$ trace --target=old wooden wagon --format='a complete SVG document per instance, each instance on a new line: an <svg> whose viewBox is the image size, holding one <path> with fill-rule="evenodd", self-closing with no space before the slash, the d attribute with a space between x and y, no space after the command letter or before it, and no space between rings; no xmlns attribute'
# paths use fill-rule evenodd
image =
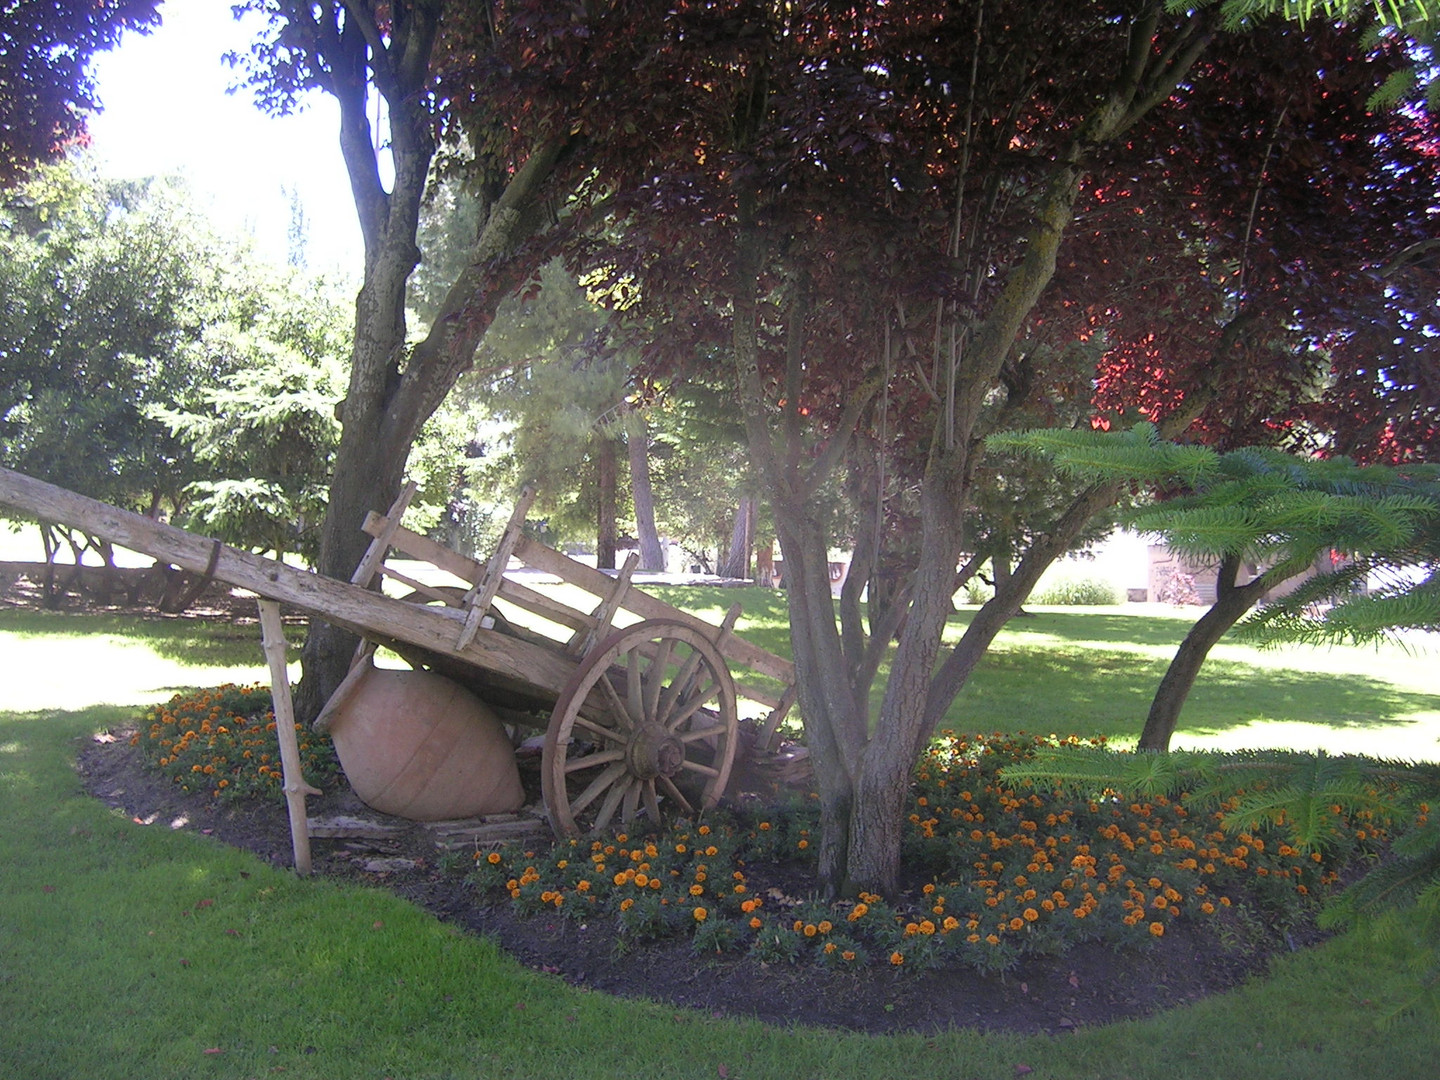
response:
<svg viewBox="0 0 1440 1080"><path fill-rule="evenodd" d="M479 563L400 526L411 488L385 514L371 513L363 526L373 542L349 583L245 552L11 471L0 469L0 503L45 521L57 522L346 628L363 639L350 673L316 720L342 743L341 730L357 712L383 699L340 755L348 773L379 770L379 783L404 804L434 782L465 785L466 767L445 769L460 758L492 755L495 741L477 740L468 722L446 723L457 693L478 699L506 725L542 729L541 770L545 811L559 835L672 813L690 815L714 805L725 791L737 750L741 706L753 718L759 744L768 743L795 700L793 665L734 634L738 605L714 626L633 586L634 557L615 577L573 560L525 535L522 527L534 492L524 492L491 559ZM381 647L401 657L432 687L423 693L379 684L370 657ZM543 573L586 602L575 604L516 578L516 566ZM450 576L448 586L415 567L433 567ZM406 597L373 588L378 577ZM387 736L409 725L396 743Z"/></svg>

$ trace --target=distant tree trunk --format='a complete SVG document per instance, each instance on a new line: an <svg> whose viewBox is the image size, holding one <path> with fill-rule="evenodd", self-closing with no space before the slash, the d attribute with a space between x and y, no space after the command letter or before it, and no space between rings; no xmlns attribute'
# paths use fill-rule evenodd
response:
<svg viewBox="0 0 1440 1080"><path fill-rule="evenodd" d="M741 496L736 512L735 521L726 555L717 571L721 577L744 579L751 577L749 571L753 546L755 507L754 496Z"/></svg>
<svg viewBox="0 0 1440 1080"><path fill-rule="evenodd" d="M601 569L614 569L616 565L616 512L617 466L615 441L598 433L594 437L597 480L597 532L596 551L597 567Z"/></svg>
<svg viewBox="0 0 1440 1080"><path fill-rule="evenodd" d="M642 414L632 413L631 430L627 439L632 499L634 506L640 559L638 569L663 572L666 568L664 555L655 522L653 493L650 480L648 449L648 427Z"/></svg>

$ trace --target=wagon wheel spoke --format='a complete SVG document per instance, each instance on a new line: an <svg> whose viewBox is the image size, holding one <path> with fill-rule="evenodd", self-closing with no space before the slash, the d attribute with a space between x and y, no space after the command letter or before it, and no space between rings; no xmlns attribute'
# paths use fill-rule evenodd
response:
<svg viewBox="0 0 1440 1080"><path fill-rule="evenodd" d="M623 750L610 750L594 753L581 757L567 760L565 767L565 772L570 773L604 764L623 760L624 754Z"/></svg>
<svg viewBox="0 0 1440 1080"><path fill-rule="evenodd" d="M682 700L689 692L697 669L702 659L701 654L693 649L665 691L659 703L657 712L662 715L668 715L673 711L676 700Z"/></svg>
<svg viewBox="0 0 1440 1080"><path fill-rule="evenodd" d="M634 821L639 802L643 781L637 778L633 778L631 783L625 788L622 803L622 823L628 826Z"/></svg>
<svg viewBox="0 0 1440 1080"><path fill-rule="evenodd" d="M557 834L575 836L585 827L599 830L635 821L642 812L659 828L662 812L690 815L714 805L723 793L733 761L737 737L734 689L723 656L703 632L683 622L651 619L616 632L595 647L580 664L558 700L546 733L542 775L547 810Z"/></svg>
<svg viewBox="0 0 1440 1080"><path fill-rule="evenodd" d="M587 719L583 717L577 717L574 723L575 728L581 728L593 734L606 741L617 743L622 745L627 741L625 733Z"/></svg>
<svg viewBox="0 0 1440 1080"><path fill-rule="evenodd" d="M621 699L612 682L608 673L602 673L597 684L603 688L603 695L617 718L617 723L633 731L636 721L631 715L627 706Z"/></svg>
<svg viewBox="0 0 1440 1080"><path fill-rule="evenodd" d="M654 779L648 779L642 782L642 795L646 812L652 822L659 823L661 819L660 808L656 790L656 783Z"/></svg>
<svg viewBox="0 0 1440 1080"><path fill-rule="evenodd" d="M625 776L626 770L623 762L616 762L591 781L587 788L569 804L572 811L577 812L582 811L604 791L618 780Z"/></svg>
<svg viewBox="0 0 1440 1080"><path fill-rule="evenodd" d="M677 736L682 743L688 743L721 735L725 733L726 729L722 723L706 728L694 728Z"/></svg>
<svg viewBox="0 0 1440 1080"><path fill-rule="evenodd" d="M611 788L607 794L597 814L594 827L596 831L604 830L610 823L622 799L633 783L633 778L625 774Z"/></svg>
<svg viewBox="0 0 1440 1080"><path fill-rule="evenodd" d="M669 777L660 777L658 783L670 799L674 800L682 813L688 816L693 815L694 811L689 801Z"/></svg>
<svg viewBox="0 0 1440 1080"><path fill-rule="evenodd" d="M672 716L668 718L665 726L671 731L675 731L704 707L718 699L722 688L716 683L708 687L706 692L702 694L698 693L685 702L683 706Z"/></svg>
<svg viewBox="0 0 1440 1080"><path fill-rule="evenodd" d="M666 672L675 643L673 639L667 638L661 640L648 668L648 678L644 680L642 687L643 696L644 722L656 722L656 711L664 685Z"/></svg>

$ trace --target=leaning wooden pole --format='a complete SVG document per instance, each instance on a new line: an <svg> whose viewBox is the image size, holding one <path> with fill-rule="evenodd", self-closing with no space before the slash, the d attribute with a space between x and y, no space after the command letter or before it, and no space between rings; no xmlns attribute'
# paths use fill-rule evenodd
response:
<svg viewBox="0 0 1440 1080"><path fill-rule="evenodd" d="M282 765L282 784L288 808L296 870L299 875L310 875L312 867L305 799L307 795L320 795L320 791L305 783L300 763L293 707L286 660L286 643L278 602L260 598L258 604L262 631L263 648L270 668L273 707Z"/></svg>

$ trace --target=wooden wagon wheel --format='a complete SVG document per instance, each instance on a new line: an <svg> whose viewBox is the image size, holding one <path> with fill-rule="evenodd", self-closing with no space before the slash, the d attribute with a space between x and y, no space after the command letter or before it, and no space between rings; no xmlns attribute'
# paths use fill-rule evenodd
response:
<svg viewBox="0 0 1440 1080"><path fill-rule="evenodd" d="M557 835L578 835L580 814L597 831L617 820L628 825L642 808L658 826L662 798L674 813L687 815L714 806L726 788L736 748L737 721L734 685L722 655L703 633L679 621L658 619L645 621L612 633L588 654L560 696L546 733L542 762L543 793L550 820Z"/></svg>

